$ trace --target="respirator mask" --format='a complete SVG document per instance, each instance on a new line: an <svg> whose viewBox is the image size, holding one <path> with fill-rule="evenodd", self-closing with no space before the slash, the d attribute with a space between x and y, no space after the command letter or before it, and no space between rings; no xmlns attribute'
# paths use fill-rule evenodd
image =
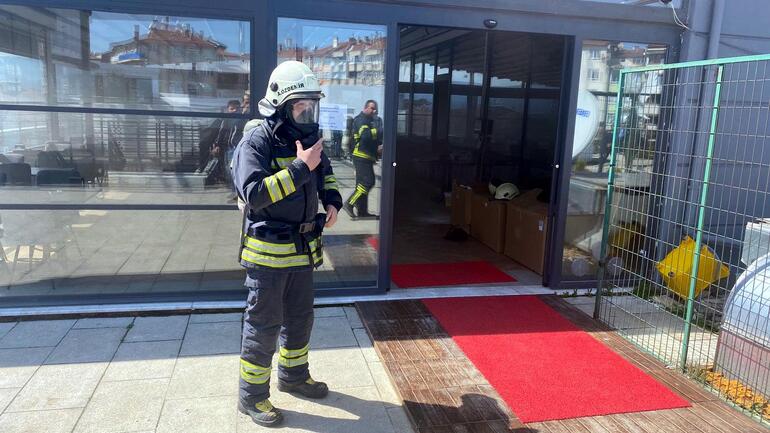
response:
<svg viewBox="0 0 770 433"><path fill-rule="evenodd" d="M305 98L287 101L282 110L281 116L283 121L282 128L286 139L291 143L293 143L298 140L302 143L303 148L307 148L316 143L319 138L319 127L320 107L319 99Z"/></svg>

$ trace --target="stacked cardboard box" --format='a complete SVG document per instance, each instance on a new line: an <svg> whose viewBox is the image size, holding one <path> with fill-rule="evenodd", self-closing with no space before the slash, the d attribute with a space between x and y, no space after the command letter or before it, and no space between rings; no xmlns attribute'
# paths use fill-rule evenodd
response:
<svg viewBox="0 0 770 433"><path fill-rule="evenodd" d="M490 198L488 192L475 192L472 197L471 214L471 235L498 253L503 253L505 246L505 237L507 202Z"/></svg>
<svg viewBox="0 0 770 433"><path fill-rule="evenodd" d="M461 185L455 182L453 186L451 198L451 216L450 221L453 226L464 229L466 232L470 232L471 216L471 208L473 192L472 188L467 186Z"/></svg>
<svg viewBox="0 0 770 433"><path fill-rule="evenodd" d="M548 228L548 205L537 200L537 196L543 191L538 189L527 191L511 201L493 200L484 186L467 187L455 183L451 198L451 224L466 230L469 234L495 251L505 255L539 274L543 274Z"/></svg>
<svg viewBox="0 0 770 433"><path fill-rule="evenodd" d="M505 234L505 247L504 254L537 273L542 275L544 270L544 262L548 229L548 205L536 200L541 191L536 189L523 194L519 197L507 203L507 218Z"/></svg>

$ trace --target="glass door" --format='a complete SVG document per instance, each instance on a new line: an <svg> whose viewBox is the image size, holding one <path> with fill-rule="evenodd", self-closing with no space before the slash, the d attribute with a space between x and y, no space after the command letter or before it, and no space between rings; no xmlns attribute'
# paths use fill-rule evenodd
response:
<svg viewBox="0 0 770 433"><path fill-rule="evenodd" d="M318 77L325 97L321 102L321 125L324 141L324 151L331 161L336 177L336 185L345 201L357 203L352 217L344 211L340 211L338 223L324 234L324 264L315 274L316 288L329 289L373 287L377 285L379 244L379 219L370 217L362 218L361 208L376 216L380 215L382 172L381 161L377 157L362 165L354 157L363 124L367 125L374 141L383 142L384 127L380 112L385 113L385 54L387 31L386 26L338 22L316 21L288 18L278 18L277 63L291 60L300 61L308 65Z"/></svg>

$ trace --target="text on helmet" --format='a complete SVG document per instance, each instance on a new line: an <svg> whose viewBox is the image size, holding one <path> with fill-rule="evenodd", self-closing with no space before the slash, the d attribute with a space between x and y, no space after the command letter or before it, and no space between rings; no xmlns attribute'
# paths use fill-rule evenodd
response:
<svg viewBox="0 0 770 433"><path fill-rule="evenodd" d="M292 85L282 89L277 92L277 95L280 96L290 91L305 87L305 83L298 83L293 85Z"/></svg>

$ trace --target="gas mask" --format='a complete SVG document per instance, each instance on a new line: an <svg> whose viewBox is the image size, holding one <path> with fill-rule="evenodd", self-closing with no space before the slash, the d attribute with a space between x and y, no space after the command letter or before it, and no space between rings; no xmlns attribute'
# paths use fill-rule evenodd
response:
<svg viewBox="0 0 770 433"><path fill-rule="evenodd" d="M308 99L296 99L288 101L283 107L281 112L282 124L280 128L281 135L291 144L298 140L302 143L303 148L307 148L315 144L319 137L319 117L320 113L319 100L307 98Z"/></svg>

